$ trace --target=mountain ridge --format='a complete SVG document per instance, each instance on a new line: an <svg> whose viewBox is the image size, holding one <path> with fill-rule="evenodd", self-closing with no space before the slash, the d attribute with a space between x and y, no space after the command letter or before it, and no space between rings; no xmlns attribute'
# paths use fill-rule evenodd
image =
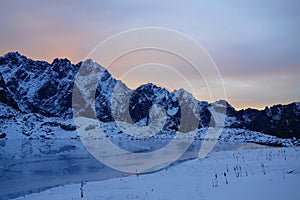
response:
<svg viewBox="0 0 300 200"><path fill-rule="evenodd" d="M0 102L5 104L24 113L38 113L47 117L59 117L63 119L68 119L72 118L72 98L74 82L77 73L80 73L81 66L84 65L92 68L101 67L102 72L96 93L96 114L99 120L103 122L109 122L113 121L117 118L122 121L132 121L142 126L148 125L151 120L149 116L149 110L153 104L159 104L166 110L167 116L167 122L164 129L176 130L180 129L180 121L181 117L180 106L175 96L182 95L183 100L189 100L189 104L197 102L198 114L192 112L188 114L190 118L196 118L200 121L197 128L207 127L212 124L214 120L211 114L211 110L212 105L226 108L226 118L224 126L231 128L242 128L261 132L283 138L289 138L293 137L300 138L300 104L295 102L285 105L280 104L267 107L263 110L249 108L245 109L237 110L225 100L220 100L213 103L197 100L189 93L183 89L175 90L170 92L163 88L150 83L142 85L134 90L129 89L124 83L112 77L108 70L91 60L86 60L73 65L67 58L61 59L57 58L53 60L51 64L45 61L35 61L17 52L10 52L0 57ZM117 114L111 112L111 96L116 85L121 85L120 94L127 94L129 110L129 115L127 112L128 108L117 105ZM89 108L84 108L85 113ZM76 102L73 102L73 106L76 106ZM131 119L127 119L130 115Z"/></svg>

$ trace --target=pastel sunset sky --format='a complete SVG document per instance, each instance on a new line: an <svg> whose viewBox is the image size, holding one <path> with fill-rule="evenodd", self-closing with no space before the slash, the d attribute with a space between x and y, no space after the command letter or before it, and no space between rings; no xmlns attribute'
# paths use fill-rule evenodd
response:
<svg viewBox="0 0 300 200"><path fill-rule="evenodd" d="M271 105L280 103L284 104L300 100L300 0L263 0L243 1L231 0L227 1L219 0L175 0L171 1L151 0L86 0L54 0L50 1L38 0L28 0L24 1L12 0L2 0L0 8L0 54L2 55L10 51L17 51L33 59L51 61L56 57L67 58L76 63L85 59L96 46L110 36L129 29L145 27L161 27L176 30L192 38L205 48L219 69L224 82L227 100L238 109L247 107L262 108ZM110 71L115 77L123 80L132 88L147 81L151 81L151 72L154 78L158 74L165 83L160 84L169 86L169 90L178 89L182 86L178 79L170 77L170 73L163 70L156 73L156 67L147 69L147 65L143 65L144 70L137 70L133 76L122 77L119 73L135 63L135 59L143 60L143 55L138 55L134 58L129 56L116 62ZM209 97L202 95L200 89L193 94L199 99L209 101ZM187 68L183 62L174 62L179 71ZM194 75L187 69L184 75L188 78ZM153 60L159 64L159 56L155 53ZM157 79L152 81L160 85Z"/></svg>

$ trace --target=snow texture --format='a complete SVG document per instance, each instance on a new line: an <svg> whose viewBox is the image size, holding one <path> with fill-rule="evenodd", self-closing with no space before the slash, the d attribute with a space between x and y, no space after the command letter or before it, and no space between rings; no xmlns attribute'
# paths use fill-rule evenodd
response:
<svg viewBox="0 0 300 200"><path fill-rule="evenodd" d="M263 149L227 151L223 152L216 152L203 159L197 159L178 164L153 174L139 175L133 175L129 177L111 179L106 181L94 182L85 182L81 184L74 184L62 186L39 193L17 198L20 199L81 199L82 194L84 199L165 199L169 200L182 199L203 199L207 200L224 199L241 200L266 199L279 200L283 199L298 200L300 197L297 187L300 183L300 172L299 163L300 153L299 148L265 148Z"/></svg>

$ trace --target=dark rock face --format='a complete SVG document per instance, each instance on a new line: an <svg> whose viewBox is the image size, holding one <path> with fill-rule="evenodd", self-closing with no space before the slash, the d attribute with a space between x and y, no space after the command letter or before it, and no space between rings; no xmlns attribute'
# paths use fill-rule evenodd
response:
<svg viewBox="0 0 300 200"><path fill-rule="evenodd" d="M129 101L129 113L132 120L142 126L149 125L150 121L149 113L150 109L153 105L157 104L163 107L166 112L167 118L165 129L178 130L179 126L180 112L179 103L176 97L173 93L170 93L166 90L149 83L150 84L143 85L137 88L132 94Z"/></svg>
<svg viewBox="0 0 300 200"><path fill-rule="evenodd" d="M0 74L0 102L1 102L8 105L17 110L19 110L18 104L16 103L6 86L2 76Z"/></svg>
<svg viewBox="0 0 300 200"><path fill-rule="evenodd" d="M67 59L55 59L52 64L45 62L31 60L17 53L9 53L0 58L0 74L2 77L2 82L10 93L5 95L6 98L13 99L19 109L23 112L28 113L32 112L41 114L48 117L52 116L59 117L66 117L71 115L71 98L74 78L80 66L71 64Z"/></svg>
<svg viewBox="0 0 300 200"><path fill-rule="evenodd" d="M6 134L4 133L0 133L0 139L4 139L6 136Z"/></svg>
<svg viewBox="0 0 300 200"><path fill-rule="evenodd" d="M293 137L300 138L300 107L296 103L292 103L287 105L275 105L270 108L266 107L263 111L259 112L249 125L249 129L263 132L268 134L272 133L272 135L283 138L289 138Z"/></svg>
<svg viewBox="0 0 300 200"><path fill-rule="evenodd" d="M72 118L72 94L76 94L80 89L75 85L73 92L74 81L78 72L83 76L88 77L93 68L98 67L101 73L95 95L95 105L96 113L88 106L83 108L80 114L89 117L96 116L101 122L110 122L115 120L126 121L132 121L140 126L147 126L151 121L149 114L149 109L156 104L162 107L166 111L167 119L164 129L175 130L179 130L186 132L196 128L203 128L216 125L211 111L212 105L218 105L214 109L223 108L226 110L225 127L234 128L242 128L262 132L284 138L289 138L293 137L300 138L300 103L292 103L288 105L275 105L270 108L266 107L264 110L248 109L237 111L227 102L223 100L210 104L207 102L195 100L191 94L182 89L172 92L149 83L141 86L135 90L131 90L124 84L120 81L114 79L108 71L91 60L86 60L75 65L66 59L55 59L51 64L41 61L34 61L23 56L16 52L12 52L0 57L0 102L24 113L38 113L47 117L59 117L64 119L68 119ZM73 99L73 107L79 107L86 104L85 100L80 97ZM83 64L88 66L86 71L79 70ZM69 129L74 127L64 127Z"/></svg>

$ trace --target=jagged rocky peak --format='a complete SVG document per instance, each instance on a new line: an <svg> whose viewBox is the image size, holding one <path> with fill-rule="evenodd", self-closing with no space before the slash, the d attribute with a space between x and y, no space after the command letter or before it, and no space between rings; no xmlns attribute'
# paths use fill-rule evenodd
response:
<svg viewBox="0 0 300 200"><path fill-rule="evenodd" d="M22 61L27 60L27 57L23 55L22 55L18 52L8 52L8 53L1 57L0 58L0 63L1 65L4 64L12 63L13 64L16 66L18 66Z"/></svg>
<svg viewBox="0 0 300 200"><path fill-rule="evenodd" d="M215 104L229 108L233 108L233 106L228 103L229 102L223 99L221 99L213 103Z"/></svg>
<svg viewBox="0 0 300 200"><path fill-rule="evenodd" d="M237 115L237 111L236 110L232 105L227 102L229 101L223 100L219 100L215 102L214 101L213 105L220 108L221 112L225 113L228 116L235 116Z"/></svg>
<svg viewBox="0 0 300 200"><path fill-rule="evenodd" d="M71 64L70 60L64 59L56 59L50 64L43 61L34 61L16 52L5 54L0 59L0 74L9 94L16 103L18 107L22 112L29 113L38 113L49 116L63 117L70 114L71 98L72 88L74 77L77 72L79 67Z"/></svg>
<svg viewBox="0 0 300 200"><path fill-rule="evenodd" d="M56 58L52 61L51 66L55 65L53 66L66 66L71 65L71 61L66 58Z"/></svg>
<svg viewBox="0 0 300 200"><path fill-rule="evenodd" d="M79 72L81 76L85 76L97 73L103 73L105 70L107 73L107 70L103 67L97 63L95 62L91 59L88 59L84 60L84 61L77 64L78 66L79 64L80 68Z"/></svg>
<svg viewBox="0 0 300 200"><path fill-rule="evenodd" d="M190 100L195 100L195 98L191 93L186 90L182 88L178 89L180 90L175 90L174 93L177 97L182 99L183 100L187 100L185 101Z"/></svg>

